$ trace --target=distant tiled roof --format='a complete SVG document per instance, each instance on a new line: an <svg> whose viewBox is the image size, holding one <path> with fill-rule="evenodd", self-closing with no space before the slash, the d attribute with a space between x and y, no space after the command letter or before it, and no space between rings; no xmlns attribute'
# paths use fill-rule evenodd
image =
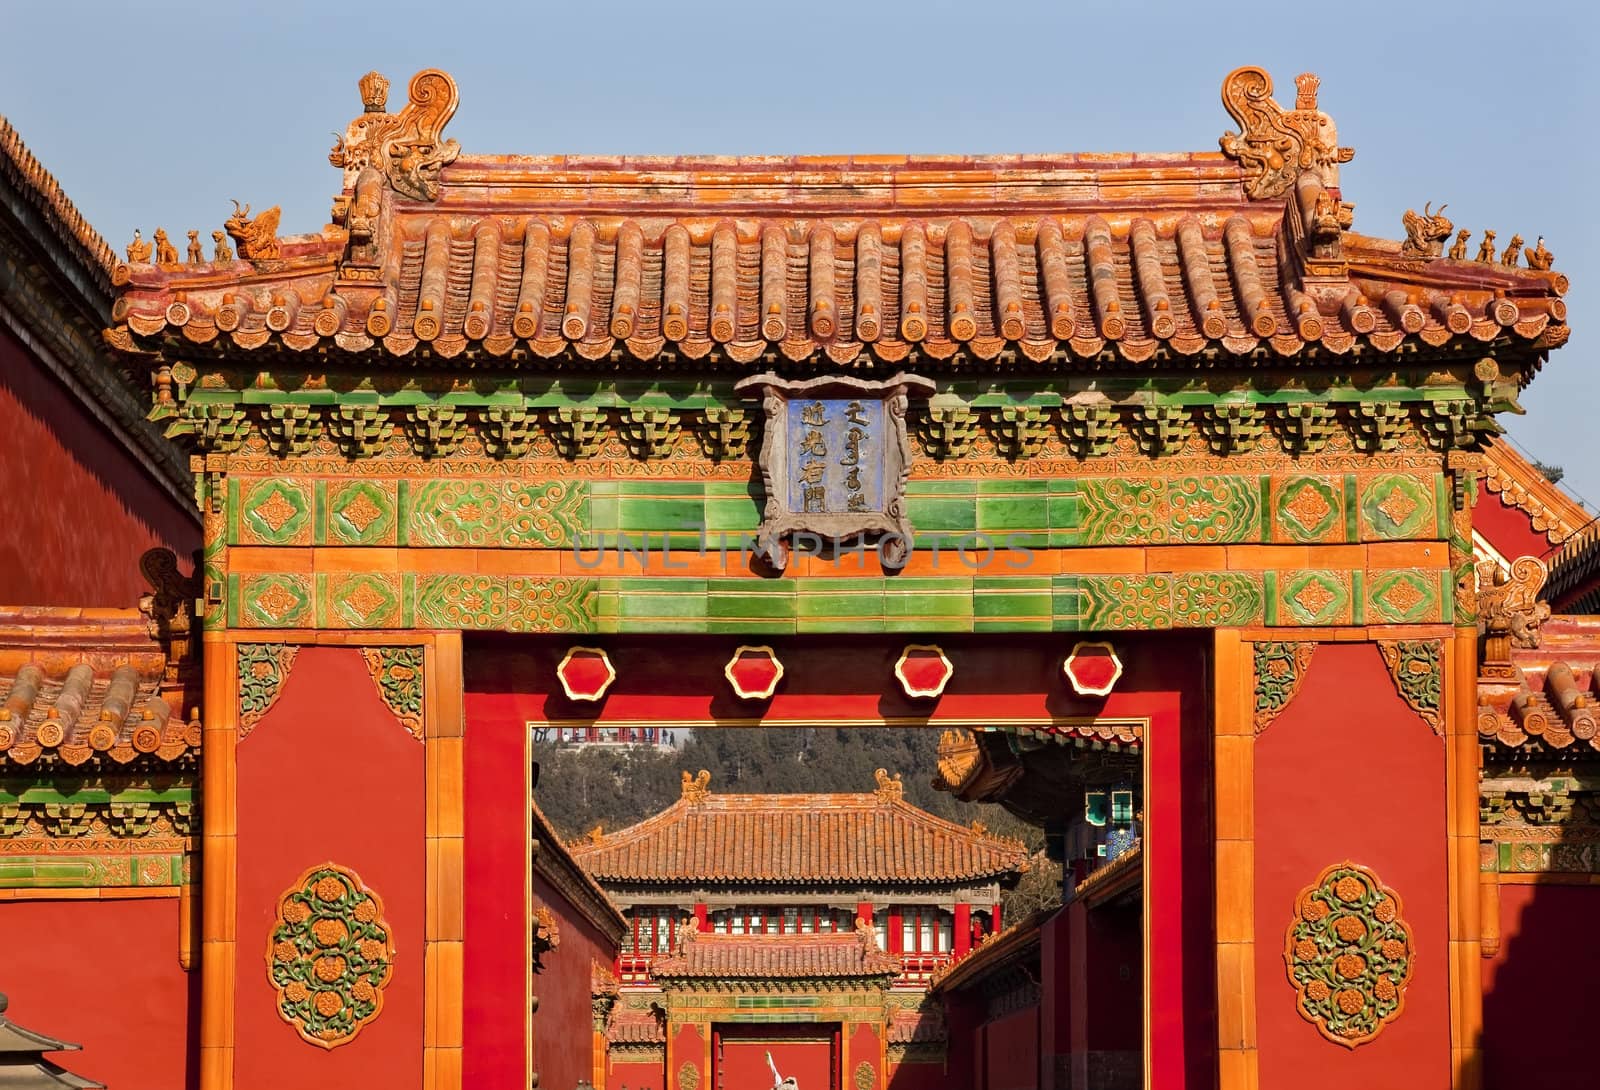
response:
<svg viewBox="0 0 1600 1090"><path fill-rule="evenodd" d="M1552 546L1563 543L1592 521L1594 516L1557 484L1552 482L1509 443L1497 437L1486 446L1484 457L1484 481L1490 492L1500 495L1504 502L1527 513L1536 532L1544 533Z"/></svg>
<svg viewBox="0 0 1600 1090"><path fill-rule="evenodd" d="M926 1003L919 1008L895 1010L889 1022L887 1039L890 1044L908 1044L946 1041L948 1033L943 1006L936 1003Z"/></svg>
<svg viewBox="0 0 1600 1090"><path fill-rule="evenodd" d="M118 261L115 254L25 144L9 120L0 115L0 300L44 368L64 383L107 434L147 466L150 473L182 511L193 511L192 480L185 456L147 420L149 385L125 373L112 359L101 332L112 309L112 272Z"/></svg>
<svg viewBox="0 0 1600 1090"><path fill-rule="evenodd" d="M663 1019L648 1011L621 1010L613 1014L606 1027L606 1040L612 1044L658 1044L666 1041L666 1032Z"/></svg>
<svg viewBox="0 0 1600 1090"><path fill-rule="evenodd" d="M878 790L857 794L713 794L705 787L706 779L686 782L684 796L668 809L631 827L569 845L576 860L602 883L703 886L708 883L740 886L772 884L823 886L866 883L945 884L1001 879L1027 870L1027 851L1023 845L941 819L904 801L899 782L881 773Z"/></svg>
<svg viewBox="0 0 1600 1090"><path fill-rule="evenodd" d="M1098 867L1076 886L1074 892L1075 897L1087 901L1091 906L1121 897L1135 887L1143 877L1142 844L1136 842L1134 846L1115 859Z"/></svg>
<svg viewBox="0 0 1600 1090"><path fill-rule="evenodd" d="M253 351L368 353L380 357L505 359L508 363L680 360L734 367L827 356L837 363L967 360L1082 362L1269 355L1290 363L1410 344L1476 351L1504 339L1540 350L1566 341L1565 277L1547 268L1525 269L1516 244L1490 261L1451 259L1349 231L1331 146L1316 170L1281 146L1286 127L1224 137L1224 147L1261 144L1259 155L1232 153L697 158L468 156L438 134L458 103L453 79L427 71L413 81L413 104L397 115L369 114L355 124L430 126L413 147L438 159L420 185L353 146L335 153L348 168L334 223L319 234L286 237L262 261L122 266L113 340L123 348L218 343ZM1292 159L1289 173L1264 186L1258 167L1269 156ZM1314 104L1285 114L1332 130Z"/></svg>
<svg viewBox="0 0 1600 1090"><path fill-rule="evenodd" d="M160 644L149 634L147 618L136 610L38 608L0 608L0 768L54 760L73 767L97 760L123 765L143 758L169 763L196 756L201 740L200 723L188 719L181 694L166 683L167 657Z"/></svg>
<svg viewBox="0 0 1600 1090"><path fill-rule="evenodd" d="M1566 613L1583 614L1600 613L1600 517L1590 521L1567 538L1549 562L1549 576L1544 589L1544 595L1554 608Z"/></svg>
<svg viewBox="0 0 1600 1090"><path fill-rule="evenodd" d="M530 801L531 815L531 831L536 845L533 863L535 871L557 888L579 913L585 916L593 926L613 942L619 941L627 926L620 910L584 867L574 859L568 847L563 843L535 801Z"/></svg>
<svg viewBox="0 0 1600 1090"><path fill-rule="evenodd" d="M1037 959L1043 923L1057 910L1053 908L1034 912L1001 931L988 934L962 958L950 962L936 971L930 981L930 992L957 990L985 977L992 972L1029 956Z"/></svg>
<svg viewBox="0 0 1600 1090"><path fill-rule="evenodd" d="M879 949L870 931L799 935L738 935L689 931L675 953L651 963L651 976L659 981L687 978L741 979L807 979L893 977L901 971L898 958Z"/></svg>

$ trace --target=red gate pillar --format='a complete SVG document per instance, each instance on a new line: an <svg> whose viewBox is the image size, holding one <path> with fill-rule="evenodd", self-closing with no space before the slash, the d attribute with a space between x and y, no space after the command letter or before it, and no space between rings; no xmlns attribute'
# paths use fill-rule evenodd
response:
<svg viewBox="0 0 1600 1090"><path fill-rule="evenodd" d="M1435 625L1286 632L1272 629L1217 633L1214 758L1219 1083L1226 1090L1292 1082L1308 1089L1390 1081L1401 1071L1412 1090L1476 1090L1481 1016L1477 868L1476 632Z"/></svg>

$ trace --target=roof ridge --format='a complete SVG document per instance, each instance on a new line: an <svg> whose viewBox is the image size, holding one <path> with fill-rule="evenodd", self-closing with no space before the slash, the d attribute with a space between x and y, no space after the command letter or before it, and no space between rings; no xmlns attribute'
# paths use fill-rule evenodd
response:
<svg viewBox="0 0 1600 1090"><path fill-rule="evenodd" d="M58 181L29 149L8 117L0 113L0 153L18 177L20 188L33 196L37 205L50 221L63 241L76 251L83 264L97 274L101 287L109 289L112 270L117 263L116 253L69 198Z"/></svg>
<svg viewBox="0 0 1600 1090"><path fill-rule="evenodd" d="M692 781L693 793L627 828L568 844L570 852L602 883L674 883L689 879L735 885L801 882L806 884L875 881L919 885L1004 879L1029 869L1029 851L1021 841L990 835L984 829L958 824L896 797L885 788L869 793L765 793L742 796L701 796L699 781ZM838 847L829 839L837 827L849 827L846 847Z"/></svg>
<svg viewBox="0 0 1600 1090"><path fill-rule="evenodd" d="M1578 500L1548 478L1524 455L1502 437L1495 437L1484 450L1485 482L1490 491L1500 495L1505 502L1532 516L1534 529L1543 532L1552 545L1560 545L1590 525L1596 518Z"/></svg>

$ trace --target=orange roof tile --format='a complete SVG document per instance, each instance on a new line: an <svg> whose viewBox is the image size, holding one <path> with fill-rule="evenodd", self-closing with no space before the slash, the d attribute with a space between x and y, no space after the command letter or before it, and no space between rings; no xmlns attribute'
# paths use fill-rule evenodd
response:
<svg viewBox="0 0 1600 1090"><path fill-rule="evenodd" d="M398 114L365 114L334 154L347 180L333 223L320 234L291 237L256 262L121 266L113 342L121 346L333 351L388 357L590 361L694 360L703 366L769 366L770 359L901 362L1017 359L1079 364L1201 355L1322 358L1366 347L1388 352L1407 342L1474 350L1507 338L1539 350L1565 342L1565 276L1503 262L1458 261L1349 231L1333 156L1266 183L1237 148L1261 134L1224 139L1232 154L737 158L465 156L438 136L457 103L455 83L441 72L423 72L413 82L413 103ZM393 134L411 126L426 172L362 136L364 123Z"/></svg>
<svg viewBox="0 0 1600 1090"><path fill-rule="evenodd" d="M1600 613L1600 517L1595 517L1574 531L1549 561L1549 575L1545 588L1545 597L1562 612L1581 614Z"/></svg>
<svg viewBox="0 0 1600 1090"><path fill-rule="evenodd" d="M201 723L186 718L181 689L167 683L168 655L150 634L146 617L137 610L39 608L0 608L0 768L58 761L71 767L101 761L124 765L141 759L169 763L194 759L201 743Z"/></svg>
<svg viewBox="0 0 1600 1090"><path fill-rule="evenodd" d="M614 1013L606 1026L606 1040L612 1044L658 1044L666 1041L666 1031L663 1019L648 1011L629 1011Z"/></svg>
<svg viewBox="0 0 1600 1090"><path fill-rule="evenodd" d="M1478 688L1478 732L1484 742L1503 748L1580 756L1600 750L1600 617L1554 616L1539 626L1536 647L1511 646L1510 669L1496 672L1505 676L1480 676Z"/></svg>
<svg viewBox="0 0 1600 1090"><path fill-rule="evenodd" d="M946 1041L949 1034L942 1004L925 1004L914 1009L898 1008L891 1016L888 1028L887 1039L890 1044L909 1044Z"/></svg>
<svg viewBox="0 0 1600 1090"><path fill-rule="evenodd" d="M1484 481L1489 491L1500 495L1505 502L1527 513L1535 531L1544 533L1552 545L1562 544L1593 521L1594 516L1557 484L1552 482L1504 439L1496 438L1486 445L1484 453Z"/></svg>
<svg viewBox="0 0 1600 1090"><path fill-rule="evenodd" d="M650 973L658 981L689 978L738 979L812 979L862 977L892 978L900 972L899 958L878 948L869 930L826 934L798 935L730 935L690 930L676 952L652 962Z"/></svg>
<svg viewBox="0 0 1600 1090"><path fill-rule="evenodd" d="M18 192L42 212L51 228L84 268L89 270L102 291L109 287L111 273L117 262L115 253L66 195L59 183L32 154L8 119L0 114L0 170Z"/></svg>
<svg viewBox="0 0 1600 1090"><path fill-rule="evenodd" d="M1097 868L1075 887L1074 896L1085 901L1091 906L1113 900L1126 894L1138 886L1143 874L1142 845L1136 842L1134 846L1115 859Z"/></svg>
<svg viewBox="0 0 1600 1090"><path fill-rule="evenodd" d="M615 943L627 929L627 923L617 906L561 840L535 801L530 800L531 818L531 833L535 843L533 864L535 871L560 890L572 906Z"/></svg>
<svg viewBox="0 0 1600 1090"><path fill-rule="evenodd" d="M686 781L684 797L661 813L614 833L570 845L574 858L602 883L642 885L852 885L873 882L927 885L1006 879L1027 869L1027 850L1020 842L1002 839L941 819L904 801L898 781L881 774L878 791L858 794L713 794L705 789L705 780Z"/></svg>
<svg viewBox="0 0 1600 1090"><path fill-rule="evenodd" d="M963 957L948 963L935 972L930 980L930 992L958 990L980 980L994 971L1031 956L1037 959L1043 924L1059 909L1050 908L1037 910L1001 931L989 933Z"/></svg>

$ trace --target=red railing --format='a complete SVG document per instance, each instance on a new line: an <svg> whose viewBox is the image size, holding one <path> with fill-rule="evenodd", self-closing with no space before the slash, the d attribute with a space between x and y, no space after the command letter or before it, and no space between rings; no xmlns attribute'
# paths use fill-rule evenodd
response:
<svg viewBox="0 0 1600 1090"><path fill-rule="evenodd" d="M953 953L945 952L934 954L900 954L901 971L896 984L926 984L935 972L953 960ZM651 963L662 954L623 954L617 959L616 974L620 982L627 984L641 984L650 982L649 972Z"/></svg>
<svg viewBox="0 0 1600 1090"><path fill-rule="evenodd" d="M656 955L634 954L624 954L619 957L617 965L617 977L621 983L647 983L649 979L649 966Z"/></svg>
<svg viewBox="0 0 1600 1090"><path fill-rule="evenodd" d="M915 983L926 984L935 971L947 964L953 959L953 953L946 952L934 954L900 954L902 970L896 983Z"/></svg>

